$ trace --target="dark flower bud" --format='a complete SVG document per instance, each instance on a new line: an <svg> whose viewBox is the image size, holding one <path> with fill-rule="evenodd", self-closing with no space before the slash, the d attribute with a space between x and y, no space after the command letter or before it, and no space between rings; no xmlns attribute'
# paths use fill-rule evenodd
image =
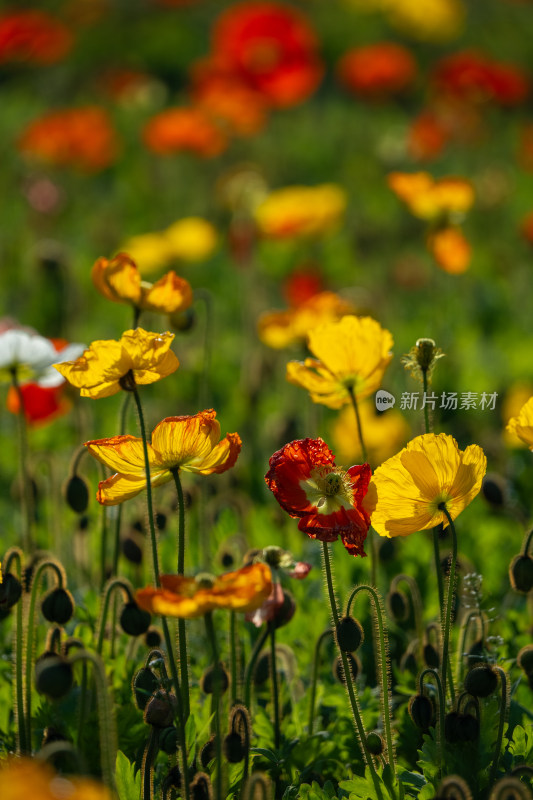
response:
<svg viewBox="0 0 533 800"><path fill-rule="evenodd" d="M190 790L191 800L213 800L213 792L211 782L209 776L204 773L197 773L194 778L194 779L190 785Z"/></svg>
<svg viewBox="0 0 533 800"><path fill-rule="evenodd" d="M440 664L440 656L436 648L432 644L428 642L424 646L423 650L424 660L427 666L431 668L438 669Z"/></svg>
<svg viewBox="0 0 533 800"><path fill-rule="evenodd" d="M494 786L489 796L488 800L531 800L533 795L524 782L514 775L508 775L501 778ZM516 769L519 770L520 766Z"/></svg>
<svg viewBox="0 0 533 800"><path fill-rule="evenodd" d="M450 775L443 780L437 788L435 800L472 800L472 795L468 786L464 780L459 775Z"/></svg>
<svg viewBox="0 0 533 800"><path fill-rule="evenodd" d="M500 476L496 474L487 474L482 482L481 491L484 498L495 510L503 508L506 503L507 495L507 486L505 480Z"/></svg>
<svg viewBox="0 0 533 800"><path fill-rule="evenodd" d="M146 632L144 638L145 643L147 647L151 649L158 648L161 644L163 637L161 632L158 628L154 626L150 626Z"/></svg>
<svg viewBox="0 0 533 800"><path fill-rule="evenodd" d="M82 515L78 520L77 529L79 533L85 533L88 529L90 525L90 521L88 515Z"/></svg>
<svg viewBox="0 0 533 800"><path fill-rule="evenodd" d="M193 328L196 322L196 314L192 308L189 308L183 311L175 312L169 316L169 320L171 327L175 330L182 332L187 332Z"/></svg>
<svg viewBox="0 0 533 800"><path fill-rule="evenodd" d="M178 704L175 694L158 691L149 699L144 711L144 721L149 724L159 728L166 728L172 725Z"/></svg>
<svg viewBox="0 0 533 800"><path fill-rule="evenodd" d="M486 649L485 644L483 640L479 639L474 642L469 649L467 654L470 661L475 660L479 662L486 660Z"/></svg>
<svg viewBox="0 0 533 800"><path fill-rule="evenodd" d="M480 730L480 726L478 718L472 714L466 713L468 714L460 714L457 725L460 736L460 741L467 742L471 742L475 741L479 738Z"/></svg>
<svg viewBox="0 0 533 800"><path fill-rule="evenodd" d="M359 658L351 653L345 653L348 664L351 671L352 679L356 680L362 668ZM340 655L338 655L333 664L333 675L339 682L345 684L345 679L343 661Z"/></svg>
<svg viewBox="0 0 533 800"><path fill-rule="evenodd" d="M47 726L43 732L43 737L41 743L41 748L53 742L62 741L67 741L67 737L63 734L56 728L52 726Z"/></svg>
<svg viewBox="0 0 533 800"><path fill-rule="evenodd" d="M175 754L178 746L178 730L172 725L161 730L159 734L159 748L165 753L169 755Z"/></svg>
<svg viewBox="0 0 533 800"><path fill-rule="evenodd" d="M461 730L461 714L456 711L451 711L445 715L444 722L444 727L445 737L448 742L453 744L462 741Z"/></svg>
<svg viewBox="0 0 533 800"><path fill-rule="evenodd" d="M163 780L162 785L163 794L173 788L176 789L180 789L182 784L182 779L181 772L178 765L174 765Z"/></svg>
<svg viewBox="0 0 533 800"><path fill-rule="evenodd" d="M377 732L372 732L367 735L366 742L367 748L371 755L378 756L382 754L384 750L384 743L383 739Z"/></svg>
<svg viewBox="0 0 533 800"><path fill-rule="evenodd" d="M428 731L434 724L435 711L433 701L426 695L422 694L418 694L411 697L409 702L408 709L409 714L415 725L423 731Z"/></svg>
<svg viewBox="0 0 533 800"><path fill-rule="evenodd" d="M275 610L273 619L275 630L289 623L294 615L296 608L296 603L292 594L287 590L283 589L283 602L280 607Z"/></svg>
<svg viewBox="0 0 533 800"><path fill-rule="evenodd" d="M408 648L402 656L400 660L400 669L403 671L407 671L415 675L418 673L418 665L416 656L414 648Z"/></svg>
<svg viewBox="0 0 533 800"><path fill-rule="evenodd" d="M220 554L220 562L222 567L227 570L231 569L235 563L235 558L233 554L230 549L224 549Z"/></svg>
<svg viewBox="0 0 533 800"><path fill-rule="evenodd" d="M52 699L59 699L65 696L69 692L73 685L73 672L71 664L64 658L56 653L51 651L47 651L37 659L35 666L35 685L38 692Z"/></svg>
<svg viewBox="0 0 533 800"><path fill-rule="evenodd" d="M57 625L64 625L71 619L74 612L74 602L72 596L69 591L61 587L56 587L48 592L44 597L41 604L41 610L46 620Z"/></svg>
<svg viewBox="0 0 533 800"><path fill-rule="evenodd" d="M515 591L526 594L533 588L533 558L527 554L518 554L512 561L509 568L509 575L511 586Z"/></svg>
<svg viewBox="0 0 533 800"><path fill-rule="evenodd" d="M396 622L405 622L409 615L409 604L405 593L397 590L388 593L386 599L387 608L392 619Z"/></svg>
<svg viewBox="0 0 533 800"><path fill-rule="evenodd" d="M246 754L246 749L240 735L236 732L230 732L224 739L222 744L223 750L223 754L229 763L237 763L243 760Z"/></svg>
<svg viewBox="0 0 533 800"><path fill-rule="evenodd" d="M159 686L159 682L157 677L153 671L148 667L144 667L135 674L132 683L132 689L137 707L141 710L144 710L149 700Z"/></svg>
<svg viewBox="0 0 533 800"><path fill-rule="evenodd" d="M64 489L64 493L65 499L70 508L76 513L81 514L87 510L89 503L89 489L86 480L77 474L72 474L66 482Z"/></svg>
<svg viewBox="0 0 533 800"><path fill-rule="evenodd" d="M208 667L204 672L201 678L200 687L205 694L210 694L214 693L216 684L214 683L218 680L218 691L220 695L226 692L229 686L229 675L223 664L219 662L216 668L213 666Z"/></svg>
<svg viewBox="0 0 533 800"><path fill-rule="evenodd" d="M337 624L335 630L335 634L338 645L341 650L345 652L355 652L360 646L364 639L364 631L359 621L349 616L345 616Z"/></svg>
<svg viewBox="0 0 533 800"><path fill-rule="evenodd" d="M16 604L22 595L22 583L10 572L3 575L3 580L0 584L0 610L8 610Z"/></svg>
<svg viewBox="0 0 533 800"><path fill-rule="evenodd" d="M213 735L203 746L200 751L200 762L203 768L207 769L209 764L216 756L216 745L215 736Z"/></svg>
<svg viewBox="0 0 533 800"><path fill-rule="evenodd" d="M138 636L147 632L151 622L151 617L150 613L142 609L134 602L130 601L125 604L120 615L120 624L124 632L131 636Z"/></svg>
<svg viewBox="0 0 533 800"><path fill-rule="evenodd" d="M136 532L132 530L130 534L123 538L121 542L121 547L124 557L131 563L138 565L142 563L143 555L143 542L142 537Z"/></svg>
<svg viewBox="0 0 533 800"><path fill-rule="evenodd" d="M154 520L156 528L160 531L164 531L166 527L167 523L167 515L159 510L155 515L155 519Z"/></svg>
<svg viewBox="0 0 533 800"><path fill-rule="evenodd" d="M264 683L268 680L270 672L270 656L268 653L264 653L257 660L253 678L254 684L258 686Z"/></svg>
<svg viewBox="0 0 533 800"><path fill-rule="evenodd" d="M465 691L476 697L487 697L495 692L498 682L498 675L487 663L473 667L467 674L464 683Z"/></svg>
<svg viewBox="0 0 533 800"><path fill-rule="evenodd" d="M517 664L528 676L533 675L533 644L524 646L517 654Z"/></svg>

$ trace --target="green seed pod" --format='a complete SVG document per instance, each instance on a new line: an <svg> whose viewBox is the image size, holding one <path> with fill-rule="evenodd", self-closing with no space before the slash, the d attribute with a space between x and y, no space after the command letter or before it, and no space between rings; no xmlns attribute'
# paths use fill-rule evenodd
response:
<svg viewBox="0 0 533 800"><path fill-rule="evenodd" d="M124 632L131 636L138 636L147 632L151 622L151 617L150 613L142 609L134 602L130 601L125 604L120 615L120 624Z"/></svg>
<svg viewBox="0 0 533 800"><path fill-rule="evenodd" d="M518 653L517 656L517 664L528 676L533 674L533 644L524 646Z"/></svg>
<svg viewBox="0 0 533 800"><path fill-rule="evenodd" d="M159 686L159 682L154 672L149 667L144 667L135 674L132 683L132 689L137 707L141 710L144 710L151 696L155 693Z"/></svg>
<svg viewBox="0 0 533 800"><path fill-rule="evenodd" d="M360 646L364 639L364 631L359 621L349 616L344 616L337 624L335 630L335 634L338 645L341 650L345 652L355 652Z"/></svg>
<svg viewBox="0 0 533 800"><path fill-rule="evenodd" d="M466 676L464 683L465 691L476 697L487 697L495 692L498 684L498 677L496 672L487 664L482 664L472 668Z"/></svg>
<svg viewBox="0 0 533 800"><path fill-rule="evenodd" d="M527 554L518 554L512 561L509 568L509 577L512 588L517 592L527 594L533 587L533 558Z"/></svg>
<svg viewBox="0 0 533 800"><path fill-rule="evenodd" d="M374 756L378 756L382 754L384 750L384 743L383 738L379 734L375 732L371 732L366 739L366 745L369 752Z"/></svg>
<svg viewBox="0 0 533 800"><path fill-rule="evenodd" d="M223 754L229 763L237 763L243 760L246 754L246 749L240 735L236 732L230 732L225 737L222 744Z"/></svg>
<svg viewBox="0 0 533 800"><path fill-rule="evenodd" d="M73 685L73 672L71 664L64 658L56 653L51 651L47 651L37 659L35 666L35 686L38 692L52 699L59 699L67 695Z"/></svg>
<svg viewBox="0 0 533 800"><path fill-rule="evenodd" d="M425 643L423 650L424 660L427 666L431 668L438 669L440 664L440 657L438 652L436 648L430 643Z"/></svg>
<svg viewBox="0 0 533 800"><path fill-rule="evenodd" d="M22 583L10 572L3 575L3 580L0 584L0 610L10 610L18 601L22 594Z"/></svg>
<svg viewBox="0 0 533 800"><path fill-rule="evenodd" d="M216 756L216 745L215 736L213 735L203 746L200 751L200 762L203 768L203 769L207 769L210 763Z"/></svg>
<svg viewBox="0 0 533 800"><path fill-rule="evenodd" d="M158 728L166 728L172 725L178 704L175 694L158 691L149 699L144 711L144 722Z"/></svg>
<svg viewBox="0 0 533 800"><path fill-rule="evenodd" d="M179 743L178 732L176 728L172 725L161 730L159 736L159 748L165 753L169 755L175 754Z"/></svg>
<svg viewBox="0 0 533 800"><path fill-rule="evenodd" d="M73 511L79 514L83 513L87 510L89 502L89 490L86 480L77 474L73 474L68 479L64 488L64 494L66 502Z"/></svg>
<svg viewBox="0 0 533 800"><path fill-rule="evenodd" d="M434 724L435 711L433 701L426 695L422 694L418 694L411 697L408 706L408 711L415 725L423 731L428 731Z"/></svg>
<svg viewBox="0 0 533 800"><path fill-rule="evenodd" d="M48 592L44 597L41 604L41 610L45 619L52 623L63 626L72 618L74 611L74 602L71 593L67 590L61 587L56 587Z"/></svg>
<svg viewBox="0 0 533 800"><path fill-rule="evenodd" d="M361 662L357 656L351 653L345 653L353 680L356 680L362 668ZM345 684L345 680L343 662L341 657L339 654L336 658L333 664L333 675L339 682Z"/></svg>

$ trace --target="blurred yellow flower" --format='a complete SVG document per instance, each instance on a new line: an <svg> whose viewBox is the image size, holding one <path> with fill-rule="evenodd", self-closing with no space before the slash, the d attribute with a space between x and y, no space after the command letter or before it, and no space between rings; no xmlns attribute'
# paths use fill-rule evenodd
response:
<svg viewBox="0 0 533 800"><path fill-rule="evenodd" d="M370 317L345 316L340 321L321 325L311 330L308 336L308 347L317 358L307 358L304 362L292 361L287 364L287 380L308 390L313 402L323 404L331 408L339 408L351 401L351 391L359 401L371 394L379 387L386 368L391 361L393 341L391 333Z"/></svg>
<svg viewBox="0 0 533 800"><path fill-rule="evenodd" d="M211 409L192 416L169 417L160 422L153 431L148 451L151 485L158 486L173 480L172 470L176 469L205 475L222 473L234 466L241 449L241 439L237 433L230 433L220 441L220 425L216 418L216 412ZM102 505L116 505L134 497L147 487L143 440L130 435L120 435L104 439L85 442L90 453L103 464L117 471L114 475L98 484L97 499Z"/></svg>
<svg viewBox="0 0 533 800"><path fill-rule="evenodd" d="M522 408L533 395L533 383L519 381L511 384L504 396L501 407L501 417L505 424L513 417L518 417ZM510 447L521 448L525 447L526 443L521 440L515 433L510 431L506 427L503 432L503 438L506 445Z"/></svg>
<svg viewBox="0 0 533 800"><path fill-rule="evenodd" d="M172 260L173 255L170 243L164 233L157 232L137 235L130 238L121 246L121 250L128 253L135 262L140 270L141 274L151 273L163 268L167 267Z"/></svg>
<svg viewBox="0 0 533 800"><path fill-rule="evenodd" d="M346 195L342 188L333 184L324 184L315 187L301 186L288 187L271 192L256 208L254 214L259 231L266 238L283 239L321 235L329 232L339 224L345 211L347 203Z"/></svg>
<svg viewBox="0 0 533 800"><path fill-rule="evenodd" d="M150 384L174 372L179 367L179 361L170 348L174 335L168 332L160 334L146 331L141 328L125 331L120 340L96 340L78 359L54 365L64 378L75 387L80 389L81 396L97 399L107 397L117 393L122 389L132 389L132 380L137 384Z"/></svg>
<svg viewBox="0 0 533 800"><path fill-rule="evenodd" d="M328 322L332 322L354 311L353 305L335 293L324 291L316 294L297 306L283 311L269 311L261 315L258 321L258 334L261 341L268 346L278 350L299 342L304 342L310 330L318 325Z"/></svg>
<svg viewBox="0 0 533 800"><path fill-rule="evenodd" d="M163 232L170 244L173 256L184 261L196 262L204 260L210 257L217 245L217 234L213 225L201 217L186 217L175 222Z"/></svg>
<svg viewBox="0 0 533 800"><path fill-rule="evenodd" d="M462 0L418 0L383 0L384 11L391 24L417 39L428 41L446 41L459 36L463 29L466 10Z"/></svg>
<svg viewBox="0 0 533 800"><path fill-rule="evenodd" d="M530 450L533 450L533 397L530 398L521 409L518 415L510 419L506 427L507 431L516 436L529 447Z"/></svg>
<svg viewBox="0 0 533 800"><path fill-rule="evenodd" d="M188 577L177 575L160 575L161 588L148 587L136 591L135 598L138 605L153 614L184 618L195 618L217 609L224 609L242 612L248 612L256 610L270 594L272 589L271 569L262 561L216 577L202 572L195 577Z"/></svg>
<svg viewBox="0 0 533 800"><path fill-rule="evenodd" d="M401 452L389 459L377 469L371 479L368 491L363 503L371 518L371 524L379 535L386 537L405 536L417 531L430 529L439 524L448 525L447 517L439 507L442 503L453 521L479 492L486 469L486 457L478 445L471 445L461 452L456 441L452 436L441 433L421 435L412 440Z"/></svg>
<svg viewBox="0 0 533 800"><path fill-rule="evenodd" d="M34 759L24 758L11 758L0 764L0 785L2 800L52 800L113 800L111 792L103 785L89 778L56 774L48 764Z"/></svg>
<svg viewBox="0 0 533 800"><path fill-rule="evenodd" d="M410 436L410 427L404 415L398 409L390 409L378 415L373 403L369 400L362 402L359 406L360 418L369 462L375 467L398 451ZM346 464L360 464L362 459L362 451L354 412L352 408L346 406L340 412L333 424L331 430L333 446L338 462Z"/></svg>
<svg viewBox="0 0 533 800"><path fill-rule="evenodd" d="M140 274L136 264L127 253L119 253L112 259L100 258L94 264L91 273L92 281L99 292L108 299L114 302L128 302L140 310L147 310L170 314L184 310L191 305L193 297L190 285L186 280L180 277L173 271L169 272L153 284L141 280Z"/></svg>
<svg viewBox="0 0 533 800"><path fill-rule="evenodd" d="M466 179L455 177L447 177L436 180L427 172L407 173L393 172L388 175L388 185L407 206L413 215L424 220L434 220L440 217L452 214L465 214L473 204L475 195L471 183Z"/></svg>

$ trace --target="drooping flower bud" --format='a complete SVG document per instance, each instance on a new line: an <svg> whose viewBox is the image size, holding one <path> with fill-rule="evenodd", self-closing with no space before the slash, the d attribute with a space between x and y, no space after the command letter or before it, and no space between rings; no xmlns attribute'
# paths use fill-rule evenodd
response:
<svg viewBox="0 0 533 800"><path fill-rule="evenodd" d="M73 672L71 664L63 657L52 651L47 651L40 656L36 661L35 666L35 686L38 692L52 699L59 699L65 696L69 692L73 685Z"/></svg>
<svg viewBox="0 0 533 800"><path fill-rule="evenodd" d="M190 790L191 800L213 800L213 791L210 779L208 775L200 772L196 774L190 785Z"/></svg>
<svg viewBox="0 0 533 800"><path fill-rule="evenodd" d="M8 572L3 575L3 580L0 586L0 610L10 610L18 601L22 594L22 583L10 572Z"/></svg>
<svg viewBox="0 0 533 800"><path fill-rule="evenodd" d="M237 763L243 760L246 754L246 749L241 737L236 731L227 734L224 739L222 744L224 756L229 763Z"/></svg>
<svg viewBox="0 0 533 800"><path fill-rule="evenodd" d="M476 697L487 697L495 692L498 684L498 678L497 674L489 664L481 664L471 668L465 678L464 685L465 691Z"/></svg>
<svg viewBox="0 0 533 800"><path fill-rule="evenodd" d="M72 474L68 479L64 487L64 493L65 499L70 508L75 512L81 514L87 510L89 503L89 489L86 480L77 474Z"/></svg>
<svg viewBox="0 0 533 800"><path fill-rule="evenodd" d="M357 650L364 640L364 632L362 626L359 621L349 616L344 616L337 624L335 630L335 635L339 648L345 652L353 652Z"/></svg>
<svg viewBox="0 0 533 800"><path fill-rule="evenodd" d="M397 590L388 592L386 599L386 606L392 619L397 623L404 622L408 619L409 613L409 605L408 600L404 592Z"/></svg>
<svg viewBox="0 0 533 800"><path fill-rule="evenodd" d="M41 604L41 610L46 620L57 625L64 625L71 619L74 612L74 602L71 593L67 590L61 587L57 587L50 590L44 597Z"/></svg>
<svg viewBox="0 0 533 800"><path fill-rule="evenodd" d="M174 694L161 691L157 691L149 700L144 711L144 721L149 724L159 728L166 728L171 726L178 706L177 698Z"/></svg>
<svg viewBox="0 0 533 800"><path fill-rule="evenodd" d="M512 588L517 592L526 594L533 589L533 558L528 554L522 553L514 557L509 568L509 577Z"/></svg>
<svg viewBox="0 0 533 800"><path fill-rule="evenodd" d="M215 665L208 667L204 672L201 678L200 683L201 690L206 694L213 694L216 687L216 681L218 681L218 691L220 695L226 692L229 686L229 675L223 664L219 662L216 668Z"/></svg>
<svg viewBox="0 0 533 800"><path fill-rule="evenodd" d="M147 632L151 622L151 617L150 613L142 609L135 602L131 601L125 604L120 615L120 624L124 632L131 636L138 636Z"/></svg>
<svg viewBox="0 0 533 800"><path fill-rule="evenodd" d="M160 647L161 643L163 639L163 635L161 631L156 627L151 625L146 632L144 638L145 643L148 648L152 649Z"/></svg>
<svg viewBox="0 0 533 800"><path fill-rule="evenodd" d="M524 671L527 676L533 675L533 644L524 646L518 653L517 656L517 663L520 668Z"/></svg>
<svg viewBox="0 0 533 800"><path fill-rule="evenodd" d="M461 714L456 711L451 711L445 715L444 722L445 737L448 742L453 744L462 741L461 732Z"/></svg>
<svg viewBox="0 0 533 800"><path fill-rule="evenodd" d="M449 775L442 781L437 789L435 800L472 800L472 795L468 786L464 780L459 775Z"/></svg>
<svg viewBox="0 0 533 800"><path fill-rule="evenodd" d="M408 709L409 714L415 725L423 731L427 731L434 725L435 711L433 701L426 695L422 694L418 694L411 697L409 702Z"/></svg>
<svg viewBox="0 0 533 800"><path fill-rule="evenodd" d="M424 646L423 650L424 660L427 666L430 668L438 669L440 664L440 656L437 650L431 642L427 642Z"/></svg>
<svg viewBox="0 0 533 800"><path fill-rule="evenodd" d="M215 737L213 734L208 741L204 744L200 751L200 762L203 768L207 769L210 763L216 756L216 742Z"/></svg>
<svg viewBox="0 0 533 800"><path fill-rule="evenodd" d="M150 698L159 687L159 682L155 673L148 667L144 667L135 674L132 683L132 689L137 707L141 710L144 710Z"/></svg>
<svg viewBox="0 0 533 800"><path fill-rule="evenodd" d="M369 752L374 756L378 756L382 754L384 750L384 743L383 739L380 734L376 732L372 732L366 736L366 745Z"/></svg>
<svg viewBox="0 0 533 800"><path fill-rule="evenodd" d="M176 753L179 741L178 730L172 725L165 728L160 731L158 743L161 750L168 755L172 755Z"/></svg>
<svg viewBox="0 0 533 800"><path fill-rule="evenodd" d="M352 678L355 681L361 671L362 667L360 660L356 655L349 652L345 654L347 659ZM333 675L339 682L345 684L345 679L343 663L341 656L337 656L333 664Z"/></svg>

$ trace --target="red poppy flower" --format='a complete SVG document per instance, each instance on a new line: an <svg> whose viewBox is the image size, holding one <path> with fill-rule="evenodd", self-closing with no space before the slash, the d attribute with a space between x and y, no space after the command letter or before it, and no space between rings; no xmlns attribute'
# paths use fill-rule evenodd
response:
<svg viewBox="0 0 533 800"><path fill-rule="evenodd" d="M294 518L301 518L297 528L313 538L325 542L334 542L340 537L345 547L351 555L366 555L363 548L370 524L370 519L362 504L371 476L371 467L367 464L355 466L346 471L336 466L334 455L323 440L307 438L290 442L272 456L269 463L270 468L264 479L281 506Z"/></svg>
<svg viewBox="0 0 533 800"><path fill-rule="evenodd" d="M283 283L283 292L286 299L291 307L296 308L321 292L325 290L324 282L319 272L311 266L303 266L291 273Z"/></svg>
<svg viewBox="0 0 533 800"><path fill-rule="evenodd" d="M369 97L384 96L398 93L404 91L413 81L416 75L417 67L414 59L410 52L403 46L390 42L381 42L349 50L341 59L338 66L338 72L341 82L350 90L358 94Z"/></svg>
<svg viewBox="0 0 533 800"><path fill-rule="evenodd" d="M70 51L73 41L73 36L70 30L61 22L46 12L34 9L28 9L19 11L12 10L0 16L0 63L13 62L26 62L39 65L46 65L54 63L62 59Z"/></svg>
<svg viewBox="0 0 533 800"><path fill-rule="evenodd" d="M234 73L252 88L262 93L274 106L288 107L303 101L316 89L322 77L323 67L317 53L317 38L304 15L292 8L275 2L243 2L231 6L221 14L215 25L213 33L213 55L229 71Z"/></svg>
<svg viewBox="0 0 533 800"><path fill-rule="evenodd" d="M525 74L515 65L494 61L483 55L474 51L463 51L451 55L440 61L435 72L435 83L438 89L446 93L470 102L495 102L505 106L516 105L524 101L529 91L529 81Z"/></svg>
<svg viewBox="0 0 533 800"><path fill-rule="evenodd" d="M48 387L43 387L35 383L29 383L19 387L26 420L33 425L49 422L68 411L71 405L64 395L64 383L58 386ZM19 395L14 388L10 386L7 397L7 408L11 413L19 414L21 405Z"/></svg>
<svg viewBox="0 0 533 800"><path fill-rule="evenodd" d="M144 143L152 151L160 155L171 155L181 151L186 151L202 157L209 158L219 155L226 147L227 139L220 129L202 109L190 107L178 107L167 109L152 117L145 126L143 134Z"/></svg>

